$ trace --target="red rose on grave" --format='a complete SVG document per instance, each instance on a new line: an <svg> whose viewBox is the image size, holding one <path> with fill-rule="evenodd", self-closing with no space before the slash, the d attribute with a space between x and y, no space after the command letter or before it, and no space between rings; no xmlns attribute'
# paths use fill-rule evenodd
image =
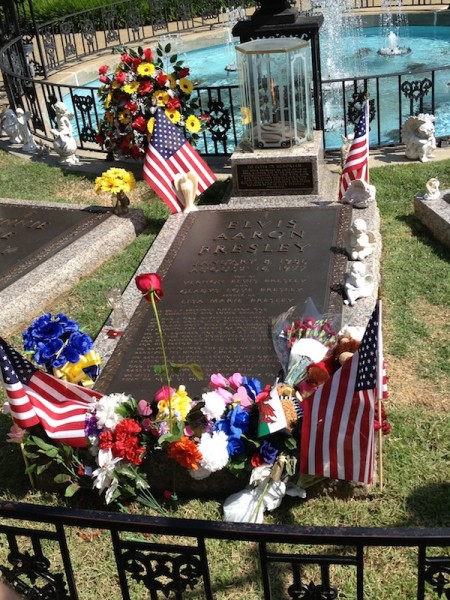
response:
<svg viewBox="0 0 450 600"><path fill-rule="evenodd" d="M163 297L164 293L162 289L162 278L158 274L154 273L147 273L135 276L135 282L138 289L144 296L146 300L151 301L151 294L154 294L155 300L158 301Z"/></svg>
<svg viewBox="0 0 450 600"><path fill-rule="evenodd" d="M144 59L147 62L152 62L153 60L153 54L151 49L148 48L143 51Z"/></svg>
<svg viewBox="0 0 450 600"><path fill-rule="evenodd" d="M118 71L115 75L115 80L121 84L123 84L126 80L126 76L125 72L121 71Z"/></svg>
<svg viewBox="0 0 450 600"><path fill-rule="evenodd" d="M132 123L132 128L142 132L145 132L147 128L147 120L141 115L140 114Z"/></svg>
<svg viewBox="0 0 450 600"><path fill-rule="evenodd" d="M178 76L179 78L183 78L190 74L190 69L186 67L182 68L178 71Z"/></svg>
<svg viewBox="0 0 450 600"><path fill-rule="evenodd" d="M98 71L99 75L104 75L108 72L109 68L108 65L104 65L100 66Z"/></svg>

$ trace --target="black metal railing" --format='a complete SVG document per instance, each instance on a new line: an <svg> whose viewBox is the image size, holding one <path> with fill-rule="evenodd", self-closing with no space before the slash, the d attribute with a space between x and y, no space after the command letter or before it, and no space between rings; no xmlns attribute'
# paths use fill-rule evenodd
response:
<svg viewBox="0 0 450 600"><path fill-rule="evenodd" d="M73 113L74 130L81 150L91 152L103 151L95 140L102 108L97 105L96 87L78 85L56 84L50 77L70 64L87 57L109 51L120 45L135 45L145 39L154 44L163 35L166 39L186 31L225 25L238 16L240 9L237 3L230 1L225 12L221 0L213 0L201 16L194 16L189 0L181 2L177 21L171 21L168 0L156 0L150 4L151 14L146 16L132 0L120 0L111 4L67 16L39 26L34 36L27 35L10 40L0 51L0 65L10 105L14 110L20 107L31 115L31 131L38 139L52 143L53 137L50 130L55 127L54 102L61 100L67 103ZM341 132L334 134L332 119L344 126L344 136L353 131L355 112L353 108L364 91L369 93L374 110L371 125L371 147L401 144L401 125L408 116L420 112L430 112L436 116L436 134L437 138L450 136L450 121L448 117L448 84L450 77L450 66L416 72L373 76L362 79L328 80L322 82L324 106L328 106L329 90L333 88L331 104L335 106L330 122L325 111L324 148L328 150L339 148L342 142ZM240 139L239 89L237 85L223 85L216 87L197 87L195 91L203 111L212 115L208 127L198 146L200 153L215 156L229 156ZM354 1L358 8L370 8L375 1ZM316 10L321 2L310 3L305 0L296 3L302 9L313 4ZM103 25L102 30L96 27L100 21Z"/></svg>
<svg viewBox="0 0 450 600"><path fill-rule="evenodd" d="M220 555L223 565L241 542L251 543L254 567L251 577L253 590L264 600L279 598L330 600L340 597L362 599L370 597L370 586L366 588L368 554L371 548L386 547L408 550L409 557L398 572L399 588L404 590L402 598L421 600L450 597L450 528L408 528L306 527L291 525L261 525L129 515L107 512L65 509L4 501L0 503L0 574L6 582L25 597L39 599L75 600L92 597L88 583L80 584L86 574L78 574L74 566L72 530L76 529L81 539L93 531L100 537L103 551L109 555L108 579L117 579L120 597L126 600L133 598L199 598L210 600L218 597L221 585L217 551L211 552L210 544L213 540L221 542ZM235 590L236 598L240 593L241 575L238 571L226 583L226 588ZM404 580L405 572L411 565L413 576L409 589ZM91 569L96 574L95 556L90 555ZM391 574L383 575L388 581Z"/></svg>

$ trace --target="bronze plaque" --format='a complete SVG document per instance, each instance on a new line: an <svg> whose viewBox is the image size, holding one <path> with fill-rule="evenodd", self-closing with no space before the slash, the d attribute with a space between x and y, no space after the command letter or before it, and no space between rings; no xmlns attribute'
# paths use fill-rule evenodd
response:
<svg viewBox="0 0 450 600"><path fill-rule="evenodd" d="M211 374L219 372L226 376L238 372L249 377L259 377L264 384L273 384L280 369L272 344L271 333L272 320L295 304L299 306L301 316L306 298L311 297L319 311L332 311L341 314L343 298L331 288L343 278L346 262L345 257L332 251L349 219L350 212L347 206L332 205L285 209L198 211L190 214L162 266L164 296L158 304L168 359L176 363L195 362L202 367L205 377L200 383L187 371L181 371L173 380L173 385L184 384L191 396L200 394L207 385ZM97 382L96 388L103 393L122 392L130 393L138 399L151 399L160 382L154 376L152 365L162 363L160 344L151 304L142 300L127 329Z"/></svg>
<svg viewBox="0 0 450 600"><path fill-rule="evenodd" d="M294 193L294 191L303 194L312 193L314 186L312 162L307 162L301 163L297 162L287 163L258 163L237 164L236 167L237 190L242 192L249 191L281 191L285 190Z"/></svg>
<svg viewBox="0 0 450 600"><path fill-rule="evenodd" d="M112 214L102 209L87 208L82 210L71 210L46 207L5 204L0 204L0 290L5 288L74 241L108 217Z"/></svg>

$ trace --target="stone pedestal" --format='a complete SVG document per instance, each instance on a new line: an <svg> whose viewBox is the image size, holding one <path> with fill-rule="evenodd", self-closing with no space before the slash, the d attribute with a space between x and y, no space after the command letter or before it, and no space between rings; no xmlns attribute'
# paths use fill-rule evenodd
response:
<svg viewBox="0 0 450 600"><path fill-rule="evenodd" d="M450 189L441 190L441 197L434 200L426 200L420 195L415 196L414 201L414 211L416 216L434 236L438 240L443 244L450 248Z"/></svg>
<svg viewBox="0 0 450 600"><path fill-rule="evenodd" d="M233 186L233 196L318 195L322 193L319 171L323 165L323 137L321 131L314 131L314 138L309 142L289 148L283 148L256 150L252 152L245 152L238 149L233 153L231 159Z"/></svg>

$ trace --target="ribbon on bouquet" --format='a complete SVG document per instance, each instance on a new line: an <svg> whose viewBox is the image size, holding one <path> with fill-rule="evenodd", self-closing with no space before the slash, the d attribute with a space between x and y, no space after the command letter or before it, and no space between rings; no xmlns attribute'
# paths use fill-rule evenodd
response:
<svg viewBox="0 0 450 600"><path fill-rule="evenodd" d="M101 364L101 355L96 351L91 349L87 354L83 355L77 363L66 362L61 368L53 368L53 374L58 378L65 381L76 384L80 384L85 387L92 387L94 384L94 380L84 371L85 369L93 366L97 366Z"/></svg>

